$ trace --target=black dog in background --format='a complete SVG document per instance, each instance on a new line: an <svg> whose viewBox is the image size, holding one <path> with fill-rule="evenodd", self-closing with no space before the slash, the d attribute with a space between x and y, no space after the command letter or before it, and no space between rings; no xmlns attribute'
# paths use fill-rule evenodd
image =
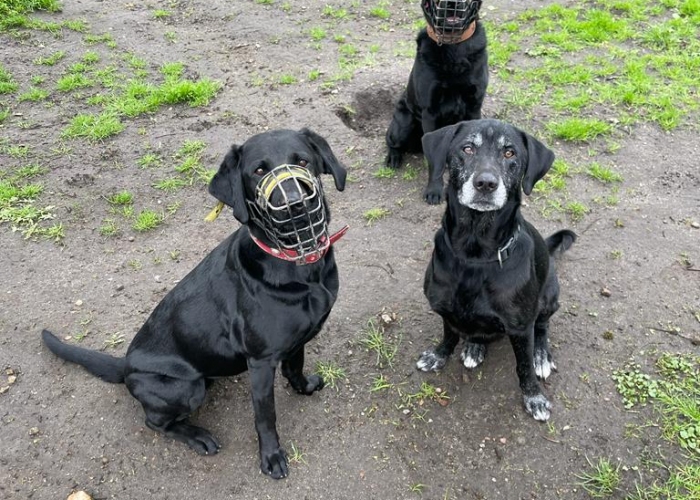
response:
<svg viewBox="0 0 700 500"><path fill-rule="evenodd" d="M577 237L571 230L560 230L544 240L535 228L520 213L521 191L529 195L537 181L545 175L554 161L554 153L528 134L498 120L474 120L446 127L423 136L424 151L432 165L447 165L449 179L446 191L447 205L441 227L435 235L432 258L425 275L424 290L432 309L443 317L443 341L436 347L422 353L416 367L422 371L438 370L443 367L461 338L466 339L461 358L465 367L474 368L485 359L486 344L507 335L515 353L517 372L526 410L537 420L546 421L550 415L550 403L544 395L536 377L546 379L555 368L548 345L548 321L558 308L559 286L552 256L568 249Z"/></svg>
<svg viewBox="0 0 700 500"><path fill-rule="evenodd" d="M422 7L428 26L420 32L417 38L417 52L406 89L396 105L393 117L386 133L386 141L388 148L387 165L392 168L400 168L404 152L420 151L421 139L424 134L461 121L481 118L481 110L488 83L488 64L485 29L477 17L482 1L472 0L422 0ZM440 204L443 194L443 165L432 163L428 157L429 171L429 180L423 194L428 204Z"/></svg>
<svg viewBox="0 0 700 500"><path fill-rule="evenodd" d="M332 242L342 233L331 236L325 233L330 216L318 176L331 173L337 189L343 191L347 173L323 138L306 128L300 131L281 130L255 135L241 146L232 146L209 186L210 193L233 210L242 227L220 244L164 297L135 336L123 359L63 343L46 329L42 334L45 344L59 357L84 366L91 373L110 383L125 383L131 394L143 405L148 427L183 442L200 454L215 454L221 446L209 431L188 423L187 419L204 401L206 388L213 379L249 371L262 471L278 479L288 474L287 458L277 435L274 390L275 369L280 362L282 373L297 392L308 395L322 388L325 382L317 375L304 376L304 345L320 331L336 299L339 283Z"/></svg>

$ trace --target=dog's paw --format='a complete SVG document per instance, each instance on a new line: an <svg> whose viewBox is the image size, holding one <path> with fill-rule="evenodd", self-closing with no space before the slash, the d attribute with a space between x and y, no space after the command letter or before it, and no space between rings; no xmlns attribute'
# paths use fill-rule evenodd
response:
<svg viewBox="0 0 700 500"><path fill-rule="evenodd" d="M443 198L442 187L437 187L429 186L424 190L423 195L424 199L428 204L432 205L436 205L441 203Z"/></svg>
<svg viewBox="0 0 700 500"><path fill-rule="evenodd" d="M317 391L319 391L325 386L325 382L320 376L316 375L311 375L306 378L306 384L303 390L298 391L302 394L306 395L310 395Z"/></svg>
<svg viewBox="0 0 700 500"><path fill-rule="evenodd" d="M288 473L288 466L286 453L282 448L278 448L276 451L268 453L261 453L261 471L275 479L279 479L287 477Z"/></svg>
<svg viewBox="0 0 700 500"><path fill-rule="evenodd" d="M542 421L546 421L549 419L550 415L551 404L543 394L538 394L533 396L524 395L524 402L526 410L535 420Z"/></svg>
<svg viewBox="0 0 700 500"><path fill-rule="evenodd" d="M477 367L484 361L486 353L486 346L483 344L471 343L467 342L461 354L461 359L465 368L472 369Z"/></svg>
<svg viewBox="0 0 700 500"><path fill-rule="evenodd" d="M536 374L538 378L545 380L548 378L552 371L556 371L556 366L553 361L551 354L545 348L536 348L535 351L533 360Z"/></svg>
<svg viewBox="0 0 700 500"><path fill-rule="evenodd" d="M397 169L401 167L402 158L402 154L396 150L390 149L387 155L386 160L386 166L393 169Z"/></svg>
<svg viewBox="0 0 700 500"><path fill-rule="evenodd" d="M432 371L438 371L444 367L447 361L447 357L438 355L434 350L429 350L423 352L420 356L416 364L417 369L425 372Z"/></svg>

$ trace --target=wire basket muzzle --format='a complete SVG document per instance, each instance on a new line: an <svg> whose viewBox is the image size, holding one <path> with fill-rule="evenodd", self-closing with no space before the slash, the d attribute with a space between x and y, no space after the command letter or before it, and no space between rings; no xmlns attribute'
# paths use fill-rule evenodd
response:
<svg viewBox="0 0 700 500"><path fill-rule="evenodd" d="M263 230L272 243L279 248L296 252L301 257L309 253L319 251L319 247L328 244L328 233L325 200L321 183L308 169L295 165L282 165L273 169L261 179L256 188L255 201L247 200L251 217Z"/></svg>

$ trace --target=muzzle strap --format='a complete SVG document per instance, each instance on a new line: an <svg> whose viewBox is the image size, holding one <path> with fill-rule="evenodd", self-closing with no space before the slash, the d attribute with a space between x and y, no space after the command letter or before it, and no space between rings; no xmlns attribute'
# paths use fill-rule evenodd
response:
<svg viewBox="0 0 700 500"><path fill-rule="evenodd" d="M273 248L251 234L250 235L256 245L266 253L270 255L285 261L295 262L299 265L310 264L317 262L324 257L331 245L332 245L348 232L349 224L345 226L329 237L322 236L318 249L312 252L306 252L302 254L294 250L282 248Z"/></svg>

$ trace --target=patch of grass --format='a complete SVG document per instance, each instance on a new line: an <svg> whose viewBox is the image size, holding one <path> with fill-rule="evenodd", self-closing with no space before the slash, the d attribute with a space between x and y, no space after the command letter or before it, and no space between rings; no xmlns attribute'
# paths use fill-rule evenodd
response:
<svg viewBox="0 0 700 500"><path fill-rule="evenodd" d="M140 158L136 161L137 165L142 168L151 168L159 166L161 164L162 160L159 155L152 153L147 153Z"/></svg>
<svg viewBox="0 0 700 500"><path fill-rule="evenodd" d="M558 122L551 122L547 124L548 131L556 138L576 142L590 141L601 135L608 134L612 131L612 125L597 119L579 118L569 118Z"/></svg>
<svg viewBox="0 0 700 500"><path fill-rule="evenodd" d="M116 348L121 344L125 342L125 336L121 333L117 332L112 334L105 340L104 344L105 348Z"/></svg>
<svg viewBox="0 0 700 500"><path fill-rule="evenodd" d="M138 213L132 225L133 229L139 232L144 232L152 230L158 227L164 222L164 215L149 209L145 209Z"/></svg>
<svg viewBox="0 0 700 500"><path fill-rule="evenodd" d="M27 145L5 145L0 148L0 152L8 155L13 158L17 159L28 158L30 151L30 147Z"/></svg>
<svg viewBox="0 0 700 500"><path fill-rule="evenodd" d="M57 223L47 226L45 222L54 219L53 207L38 208L35 203L44 190L42 184L21 182L24 177L16 174L11 178L0 179L0 225L7 222L13 231L18 231L27 239L41 237L59 242L64 238L64 229L61 223Z"/></svg>
<svg viewBox="0 0 700 500"><path fill-rule="evenodd" d="M370 8L369 12L370 16L385 20L391 18L391 12L385 5L381 4L374 7Z"/></svg>
<svg viewBox="0 0 700 500"><path fill-rule="evenodd" d="M80 72L75 72L62 77L57 81L56 86L57 89L62 92L70 92L77 89L84 88L88 88L94 86L95 82Z"/></svg>
<svg viewBox="0 0 700 500"><path fill-rule="evenodd" d="M153 19L164 19L169 17L173 14L170 11L162 9L157 9L152 12Z"/></svg>
<svg viewBox="0 0 700 500"><path fill-rule="evenodd" d="M10 112L9 108L5 108L7 109L0 109L0 124L4 122L4 120L8 117Z"/></svg>
<svg viewBox="0 0 700 500"><path fill-rule="evenodd" d="M50 95L48 91L34 87L31 87L27 92L23 93L18 96L18 101L22 102L25 101L38 102L47 99L49 95Z"/></svg>
<svg viewBox="0 0 700 500"><path fill-rule="evenodd" d="M288 454L288 459L290 464L302 464L300 463L306 464L305 455L294 443L290 443L290 451Z"/></svg>
<svg viewBox="0 0 700 500"><path fill-rule="evenodd" d="M344 19L348 17L348 12L345 8L330 6L332 5L326 5L322 10L322 14L325 16L330 17L334 19L340 20Z"/></svg>
<svg viewBox="0 0 700 500"><path fill-rule="evenodd" d="M655 364L655 373L651 374L643 372L639 363L630 360L622 369L614 371L612 377L625 407L629 409L650 404L657 410L654 414L661 423L651 422L654 427L660 426L664 438L680 447L685 453L683 460L662 466L668 471L668 478L663 482L658 481L650 486L637 485L635 494L629 498L639 500L672 498L676 500L688 500L697 498L700 493L700 396L700 356L693 354L680 354L664 352L659 355Z"/></svg>
<svg viewBox="0 0 700 500"><path fill-rule="evenodd" d="M338 390L338 383L346 378L346 372L334 362L323 362L319 361L316 365L314 373L318 375L323 379L326 386Z"/></svg>
<svg viewBox="0 0 700 500"><path fill-rule="evenodd" d="M439 388L425 381L423 381L418 391L414 393L407 393L402 395L404 403L411 406L417 405L422 406L425 401L435 401L444 404L450 399L446 392Z"/></svg>
<svg viewBox="0 0 700 500"><path fill-rule="evenodd" d="M587 459L592 470L577 476L580 480L579 485L593 498L603 498L612 495L617 489L620 483L621 478L620 471L620 465L615 466L606 458L600 458L596 464L592 463Z"/></svg>
<svg viewBox="0 0 700 500"><path fill-rule="evenodd" d="M369 351L373 351L376 355L376 365L380 367L387 366L392 366L393 361L398 350L399 342L392 340L386 335L384 327L377 321L372 318L368 322L362 337L359 341L360 345Z"/></svg>
<svg viewBox="0 0 700 500"><path fill-rule="evenodd" d="M186 180L179 177L172 177L170 178L163 179L153 184L153 187L165 191L171 192L176 191L180 189L189 184Z"/></svg>
<svg viewBox="0 0 700 500"><path fill-rule="evenodd" d="M393 388L394 384L390 383L388 379L382 374L380 374L374 378L371 383L370 392L374 393L387 390Z"/></svg>
<svg viewBox="0 0 700 500"><path fill-rule="evenodd" d="M279 76L278 82L282 85L291 85L297 83L298 80L295 76L287 74L286 74Z"/></svg>
<svg viewBox="0 0 700 500"><path fill-rule="evenodd" d="M79 114L72 119L69 125L62 133L62 137L67 138L71 138L84 137L96 141L101 140L119 133L126 127L114 113L103 113L98 115L88 114Z"/></svg>
<svg viewBox="0 0 700 500"><path fill-rule="evenodd" d="M132 193L126 190L123 190L119 192L110 195L106 198L108 202L112 205L120 206L131 205L133 202L133 198L134 198Z"/></svg>
<svg viewBox="0 0 700 500"><path fill-rule="evenodd" d="M609 167L605 167L594 161L586 170L588 175L606 184L616 182L620 182L623 180L621 175L615 172L611 169Z"/></svg>
<svg viewBox="0 0 700 500"><path fill-rule="evenodd" d="M325 29L321 27L313 27L309 29L309 35L312 40L316 42L318 42L326 38L327 37L327 33Z"/></svg>
<svg viewBox="0 0 700 500"><path fill-rule="evenodd" d="M19 88L19 84L15 82L11 74L0 63L0 94L9 94L15 92Z"/></svg>
<svg viewBox="0 0 700 500"><path fill-rule="evenodd" d="M396 170L388 167L381 167L373 173L373 177L380 179L391 179L396 177Z"/></svg>
<svg viewBox="0 0 700 500"><path fill-rule="evenodd" d="M310 81L314 81L321 77L321 73L322 74L320 70L316 69L312 70L311 70L308 75L308 80Z"/></svg>
<svg viewBox="0 0 700 500"><path fill-rule="evenodd" d="M366 221L368 226L372 226L374 223L390 214L390 210L383 208L373 208L364 212L363 216Z"/></svg>
<svg viewBox="0 0 700 500"><path fill-rule="evenodd" d="M57 51L48 56L43 57L39 57L33 60L33 63L37 65L53 66L65 58L66 54L64 51Z"/></svg>
<svg viewBox="0 0 700 500"><path fill-rule="evenodd" d="M121 232L121 229L117 223L114 219L104 219L99 229L99 233L103 236L111 237L115 236Z"/></svg>
<svg viewBox="0 0 700 500"><path fill-rule="evenodd" d="M589 208L581 202L571 201L564 206L565 210L569 215L573 222L578 222L589 212Z"/></svg>

